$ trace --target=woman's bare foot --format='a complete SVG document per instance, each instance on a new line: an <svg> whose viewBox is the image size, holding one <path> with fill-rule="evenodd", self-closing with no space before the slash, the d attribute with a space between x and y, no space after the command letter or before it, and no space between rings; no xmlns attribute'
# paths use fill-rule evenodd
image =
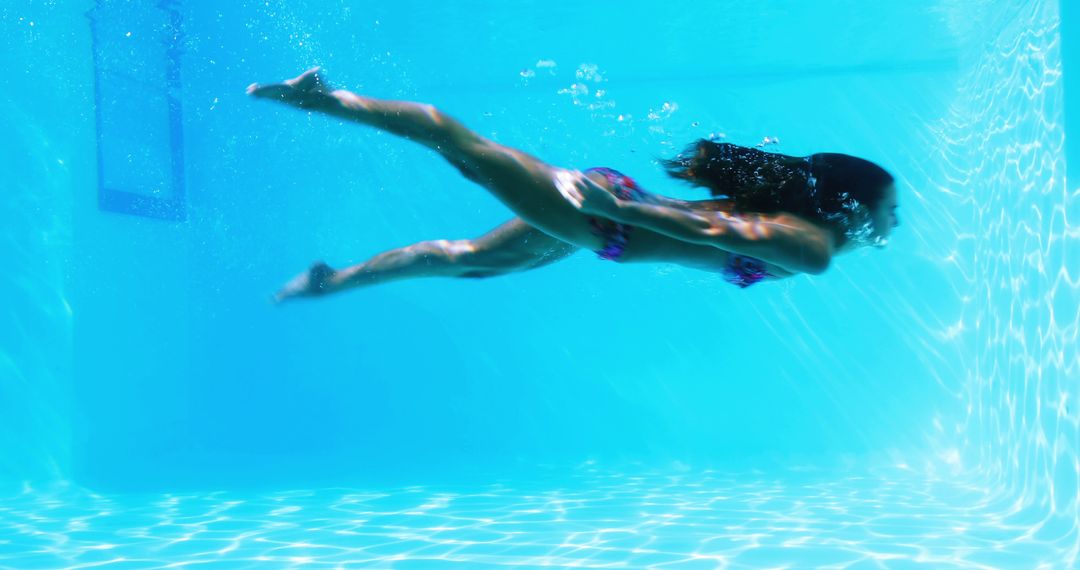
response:
<svg viewBox="0 0 1080 570"><path fill-rule="evenodd" d="M331 99L330 90L321 75L319 67L314 67L295 78L280 83L261 85L254 83L247 87L247 94L256 97L279 101L302 108L307 108L317 106Z"/></svg>
<svg viewBox="0 0 1080 570"><path fill-rule="evenodd" d="M287 283L272 299L277 303L300 297L311 297L324 295L332 291L332 279L338 272L321 261L313 264L310 268Z"/></svg>

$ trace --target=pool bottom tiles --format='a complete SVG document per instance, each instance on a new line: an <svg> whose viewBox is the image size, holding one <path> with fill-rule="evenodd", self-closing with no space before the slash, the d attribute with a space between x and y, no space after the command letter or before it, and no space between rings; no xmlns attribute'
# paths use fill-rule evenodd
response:
<svg viewBox="0 0 1080 570"><path fill-rule="evenodd" d="M810 472L772 477L768 474L676 473L635 475L586 472L538 483L505 482L475 486L297 490L251 494L227 492L107 496L72 487L47 492L29 489L0 501L0 568L17 570L75 568L115 569L156 568L226 569L464 568L475 569L552 567L694 569L831 568L835 569L910 568L1055 568L1065 557L1052 538L1040 538L1038 520L1028 520L1012 501L1000 506L991 490L953 480L925 478L903 469L836 476Z"/></svg>

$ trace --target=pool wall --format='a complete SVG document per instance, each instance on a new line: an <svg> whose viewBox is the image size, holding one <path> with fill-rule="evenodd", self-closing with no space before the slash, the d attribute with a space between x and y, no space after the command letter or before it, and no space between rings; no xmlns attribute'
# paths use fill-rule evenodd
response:
<svg viewBox="0 0 1080 570"><path fill-rule="evenodd" d="M1071 7L1062 19L1055 2L1031 2L986 14L982 27L996 32L975 43L970 69L960 83L959 93L936 138L946 171L936 177L953 202L948 208L955 220L953 289L963 302L962 317L951 330L953 342L963 343L964 414L943 428L946 433L955 433L962 452L957 460L1008 499L1007 516L1030 520L1035 534L1043 538L1063 537L1076 544L1080 479L1078 436L1077 330L1080 322L1076 218L1078 213L1076 183L1066 176L1068 125L1067 84L1063 84L1063 51L1072 58L1076 48L1066 41L1065 29L1076 25Z"/></svg>
<svg viewBox="0 0 1080 570"><path fill-rule="evenodd" d="M824 276L740 291L705 273L662 266L602 264L587 252L547 269L497 279L401 283L318 302L275 308L266 299L283 282L320 257L337 266L423 239L474 237L509 218L508 210L425 149L355 126L250 100L242 94L247 82L279 80L319 62L334 83L390 98L432 102L484 134L563 166L617 166L649 188L695 195L664 179L653 161L697 137L721 130L731 140L751 144L766 136L782 136L784 152L847 151L879 160L915 189L930 125L959 78L959 47L947 42L945 25L925 14L904 19L936 41L906 49L888 40L854 53L837 48L876 34L904 35L886 19L860 19L861 31L797 5L777 4L783 25L756 38L730 23L713 34L689 15L641 34L668 37L671 43L632 58L609 44L578 46L543 39L575 33L578 19L603 18L624 28L636 21L601 3L584 8L553 2L530 27L497 33L498 22L513 22L519 8L490 6L491 35L440 24L464 16L450 9L406 22L383 6L360 16L313 3L187 11L184 83L189 219L182 223L87 214L87 253L101 259L78 278L91 284L132 266L140 278L87 300L82 326L90 340L79 345L79 402L87 420L75 462L78 479L105 488L329 483L531 469L533 465L646 464L678 468L942 461L934 452L934 420L958 415L961 375L948 368L957 356L931 348L934 330L955 320L960 302L940 293L949 267L927 254L917 233L900 233L889 251L852 253ZM813 45L785 23L798 20L825 28L839 42ZM707 49L748 54L698 69L695 54ZM937 204L911 196L902 214L917 219Z"/></svg>
<svg viewBox="0 0 1080 570"><path fill-rule="evenodd" d="M79 46L87 34L80 14L57 6L20 2L18 6L0 8L0 34L8 40L0 54L0 66L5 70L0 80L0 133L0 168L4 173L0 202L0 258L4 265L0 281L0 490L32 481L54 481L70 477L74 409L72 397L74 320L70 292L74 244L73 213L76 194L92 192L92 145L87 144L94 125L86 120L90 99L80 86L90 70L88 58L39 57L43 53L55 53L59 46Z"/></svg>

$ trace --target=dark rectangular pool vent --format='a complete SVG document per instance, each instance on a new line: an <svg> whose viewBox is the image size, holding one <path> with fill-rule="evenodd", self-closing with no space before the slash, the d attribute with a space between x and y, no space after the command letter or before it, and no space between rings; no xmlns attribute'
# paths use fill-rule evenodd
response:
<svg viewBox="0 0 1080 570"><path fill-rule="evenodd" d="M108 211L172 220L183 220L186 215L182 113L180 102L181 17L178 0L97 0L87 15L90 21L94 69L99 208Z"/></svg>

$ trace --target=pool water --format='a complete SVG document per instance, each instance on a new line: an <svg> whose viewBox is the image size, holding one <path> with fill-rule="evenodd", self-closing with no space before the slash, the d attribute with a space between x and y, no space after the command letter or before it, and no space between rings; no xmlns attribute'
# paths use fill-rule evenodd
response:
<svg viewBox="0 0 1080 570"><path fill-rule="evenodd" d="M989 0L688 2L391 2L81 0L65 3L10 0L0 4L1 168L0 271L0 569L153 568L370 568L1067 569L1080 567L1080 276L1080 192L1068 166L1080 164L1080 103L1071 68L1080 64L1080 5L1064 0ZM715 274L669 264L618 264L582 251L550 266L493 278L400 281L304 303L272 306L272 292L317 259L339 268L420 240L474 238L510 219L514 212L425 148L374 130L248 98L245 86L290 77L319 64L332 85L375 96L432 104L487 137L566 168L612 167L651 191L694 200L704 196L665 177L658 162L703 137L795 155L840 151L873 160L896 176L901 224L885 249L867 248L835 258L827 272L738 289Z"/></svg>

